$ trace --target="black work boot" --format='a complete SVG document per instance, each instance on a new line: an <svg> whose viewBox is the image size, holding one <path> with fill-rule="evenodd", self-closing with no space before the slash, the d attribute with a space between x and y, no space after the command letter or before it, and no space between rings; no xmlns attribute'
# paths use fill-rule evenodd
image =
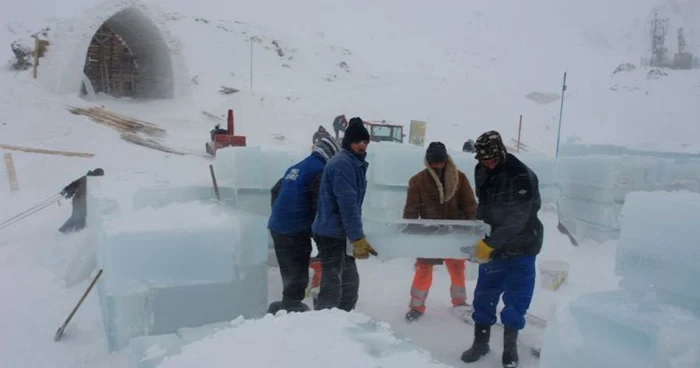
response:
<svg viewBox="0 0 700 368"><path fill-rule="evenodd" d="M461 355L461 359L463 362L470 363L478 361L481 357L487 354L490 350L489 344L490 336L491 326L487 325L482 325L476 324L474 328L474 340L472 346Z"/></svg>
<svg viewBox="0 0 700 368"><path fill-rule="evenodd" d="M504 330L504 338L503 343L504 347L502 357L502 363L504 368L513 368L518 367L519 359L517 349L517 344L518 330L505 327Z"/></svg>
<svg viewBox="0 0 700 368"><path fill-rule="evenodd" d="M405 318L405 320L408 322L414 322L418 320L423 314L424 313L415 309L411 309L406 313Z"/></svg>

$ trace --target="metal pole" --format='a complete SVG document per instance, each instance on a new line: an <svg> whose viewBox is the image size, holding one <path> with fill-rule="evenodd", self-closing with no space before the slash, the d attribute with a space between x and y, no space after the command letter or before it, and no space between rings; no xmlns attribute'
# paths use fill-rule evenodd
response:
<svg viewBox="0 0 700 368"><path fill-rule="evenodd" d="M517 152L519 152L520 151L521 139L522 119L522 113L519 118L518 138L517 141Z"/></svg>
<svg viewBox="0 0 700 368"><path fill-rule="evenodd" d="M564 94L567 88L566 83L567 72L564 73L562 88L561 100L558 126L557 139L556 145L555 158L558 158L559 152L560 143L561 131L562 118L563 110L564 98Z"/></svg>
<svg viewBox="0 0 700 368"><path fill-rule="evenodd" d="M251 37L250 42L250 87L251 93L252 95L253 83L253 48L254 38Z"/></svg>

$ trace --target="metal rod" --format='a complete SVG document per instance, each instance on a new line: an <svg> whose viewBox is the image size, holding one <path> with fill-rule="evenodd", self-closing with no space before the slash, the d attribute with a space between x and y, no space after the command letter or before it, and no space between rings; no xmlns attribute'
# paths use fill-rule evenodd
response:
<svg viewBox="0 0 700 368"><path fill-rule="evenodd" d="M522 113L519 118L519 124L518 133L517 146L516 148L517 152L520 152L521 139L522 121Z"/></svg>
<svg viewBox="0 0 700 368"><path fill-rule="evenodd" d="M564 100L564 94L567 88L566 83L567 73L565 72L564 74L562 88L560 108L557 137L556 145L555 158L558 158L559 152L561 132L562 119Z"/></svg>

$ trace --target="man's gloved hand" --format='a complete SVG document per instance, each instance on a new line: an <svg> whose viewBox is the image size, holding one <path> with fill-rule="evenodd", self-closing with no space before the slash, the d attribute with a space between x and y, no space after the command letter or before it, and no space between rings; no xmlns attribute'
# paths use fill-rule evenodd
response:
<svg viewBox="0 0 700 368"><path fill-rule="evenodd" d="M460 251L467 254L467 258L470 262L479 263L486 263L490 261L490 257L493 250L486 242L482 239L474 245L460 248Z"/></svg>
<svg viewBox="0 0 700 368"><path fill-rule="evenodd" d="M60 193L60 195L64 197L66 199L68 199L72 197L73 193L68 191L65 189L63 189Z"/></svg>
<svg viewBox="0 0 700 368"><path fill-rule="evenodd" d="M353 256L357 259L365 259L369 258L369 253L375 256L379 255L377 253L371 246L368 242L364 236L358 240L352 243L353 247Z"/></svg>

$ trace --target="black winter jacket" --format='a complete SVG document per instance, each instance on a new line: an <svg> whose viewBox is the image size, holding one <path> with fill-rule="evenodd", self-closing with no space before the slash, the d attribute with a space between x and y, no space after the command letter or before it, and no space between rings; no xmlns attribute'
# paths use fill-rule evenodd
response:
<svg viewBox="0 0 700 368"><path fill-rule="evenodd" d="M489 171L482 164L477 164L475 168L475 177L476 195L479 201L476 218L485 222L491 226L491 234L485 240L488 245L494 248L491 258L495 260L507 259L523 255L536 255L540 252L543 241L543 226L537 215L541 206L538 179L534 172L512 154L507 154L506 160L493 171Z"/></svg>

